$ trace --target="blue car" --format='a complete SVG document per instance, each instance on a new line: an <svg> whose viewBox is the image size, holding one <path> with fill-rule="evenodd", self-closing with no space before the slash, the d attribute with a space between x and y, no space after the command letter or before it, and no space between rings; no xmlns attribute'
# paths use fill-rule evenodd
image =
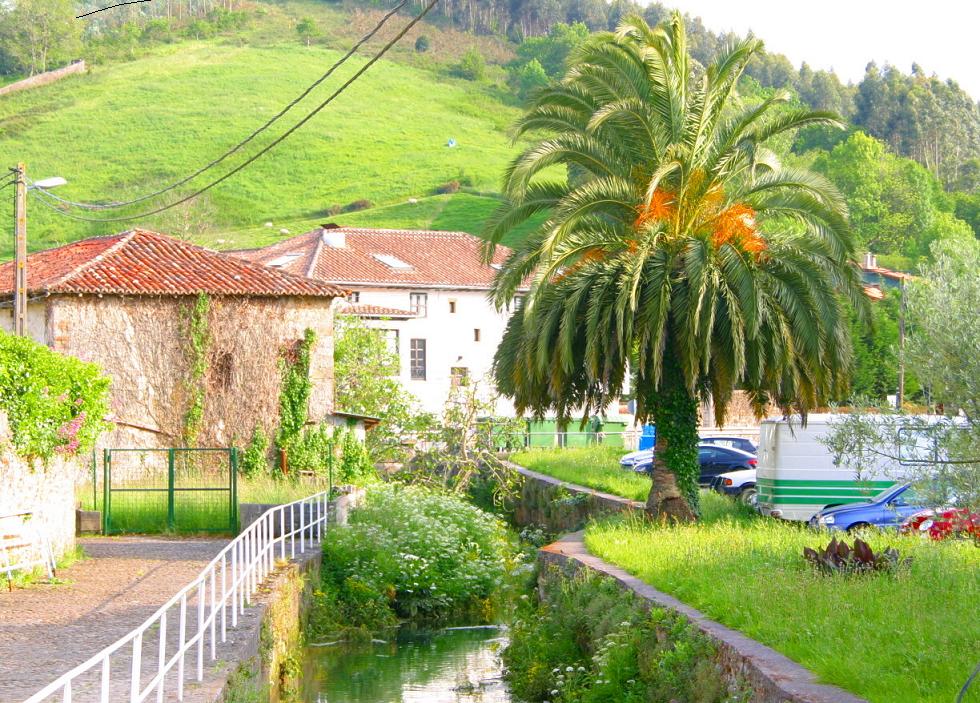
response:
<svg viewBox="0 0 980 703"><path fill-rule="evenodd" d="M808 521L811 527L821 527L833 530L846 531L870 527L887 528L898 528L906 518L927 508L925 501L909 483L890 487L866 502L830 507L819 511Z"/></svg>

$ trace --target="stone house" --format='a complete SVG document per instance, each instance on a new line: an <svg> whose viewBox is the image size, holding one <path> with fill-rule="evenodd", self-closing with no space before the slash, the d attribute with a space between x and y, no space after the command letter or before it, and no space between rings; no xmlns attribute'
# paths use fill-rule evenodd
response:
<svg viewBox="0 0 980 703"><path fill-rule="evenodd" d="M343 288L212 251L157 233L136 229L118 234L93 238L32 254L28 258L28 335L56 351L100 364L112 380L111 400L113 429L100 446L149 448L186 445L188 411L195 402L204 411L193 440L197 446L243 446L258 425L271 434L277 425L282 360L294 356L308 329L316 334L310 354L311 395L309 405L309 421L334 421L333 334L334 300L347 294ZM0 329L12 330L13 263L0 264ZM197 304L203 293L205 306Z"/></svg>

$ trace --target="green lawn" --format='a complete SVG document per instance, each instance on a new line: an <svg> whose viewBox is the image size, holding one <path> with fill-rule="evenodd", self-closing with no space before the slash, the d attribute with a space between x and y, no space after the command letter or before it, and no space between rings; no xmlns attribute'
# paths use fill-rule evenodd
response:
<svg viewBox="0 0 980 703"><path fill-rule="evenodd" d="M30 247L35 249L140 225L188 235L207 244L225 238L224 246L256 246L276 238L282 226L298 230L324 220L397 227L422 226L479 231L495 200L468 194L425 200L410 208L407 199L431 197L436 187L450 180L466 180L478 192L494 192L515 149L506 131L519 112L502 102L496 88L446 77L443 68L425 68L387 59L375 66L334 103L281 146L188 207L132 223L90 225L65 219L33 203L30 210ZM70 181L57 194L77 200L122 199L140 194L194 170L261 125L340 55L336 50L282 40L280 44L241 45L229 38L159 47L137 60L94 67L88 75L69 78L44 88L12 94L0 101L0 164L27 162L30 176L62 175ZM395 206L336 218L325 216L325 209L362 199ZM355 59L310 97L322 99L361 63ZM11 255L11 242L0 240L0 260ZM0 219L10 216L7 198L0 207ZM224 232L256 232L255 240ZM454 149L445 146L451 137L458 143Z"/></svg>
<svg viewBox="0 0 980 703"><path fill-rule="evenodd" d="M823 682L839 685L875 703L951 703L977 663L980 636L980 549L968 543L935 543L879 533L868 538L875 550L891 545L914 559L909 570L897 576L828 577L815 574L800 556L804 546L824 546L830 537L795 525L747 516L731 503L719 510L720 495L706 500L705 519L701 524L668 528L638 522L605 522L589 526L586 539L590 552L616 564L719 621L769 645L816 672ZM974 689L965 701L980 701L980 689Z"/></svg>
<svg viewBox="0 0 980 703"><path fill-rule="evenodd" d="M625 452L622 448L598 446L594 447L559 449L538 449L515 453L511 458L515 463L535 471L572 483L630 499L645 501L650 490L651 482L648 476L622 469L617 462Z"/></svg>

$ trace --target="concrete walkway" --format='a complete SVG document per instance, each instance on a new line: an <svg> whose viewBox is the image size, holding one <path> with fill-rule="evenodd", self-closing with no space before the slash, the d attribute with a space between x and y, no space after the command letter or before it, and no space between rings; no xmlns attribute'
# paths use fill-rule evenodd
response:
<svg viewBox="0 0 980 703"><path fill-rule="evenodd" d="M200 572L227 542L215 539L174 539L142 537L80 539L88 558L57 574L64 584L40 584L10 593L0 591L0 703L19 703L65 672L83 662L139 625ZM76 696L76 702L86 697Z"/></svg>

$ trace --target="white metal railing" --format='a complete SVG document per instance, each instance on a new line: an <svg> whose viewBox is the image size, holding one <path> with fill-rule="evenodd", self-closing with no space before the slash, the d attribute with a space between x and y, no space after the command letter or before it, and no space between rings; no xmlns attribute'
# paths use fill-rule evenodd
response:
<svg viewBox="0 0 980 703"><path fill-rule="evenodd" d="M196 577L142 624L86 661L57 678L24 702L31 703L60 699L64 703L77 702L83 693L102 703L140 703L154 695L157 702L162 703L168 684L175 691L177 700L182 700L186 673L185 661L191 653L194 679L203 680L206 648L212 662L216 659L218 642L226 643L228 630L235 628L258 587L273 569L276 559L292 558L319 544L326 529L329 506L327 492L321 492L291 503L270 508L231 541ZM146 646L150 651L151 657L142 657ZM177 631L171 630L175 616Z"/></svg>

